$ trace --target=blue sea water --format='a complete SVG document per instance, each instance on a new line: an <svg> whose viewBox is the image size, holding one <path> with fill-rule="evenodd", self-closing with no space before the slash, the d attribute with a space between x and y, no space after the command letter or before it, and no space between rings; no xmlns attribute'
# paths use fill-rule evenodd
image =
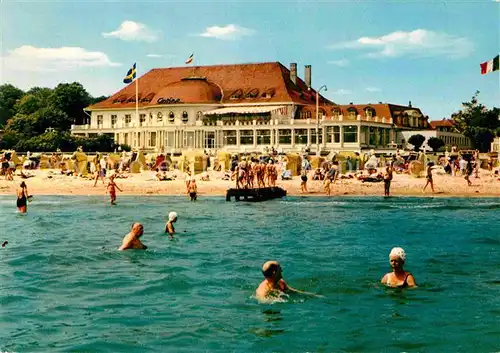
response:
<svg viewBox="0 0 500 353"><path fill-rule="evenodd" d="M0 252L0 351L19 352L409 352L492 352L500 350L500 269L499 199L389 198L291 198L260 203L225 202L222 197L203 198L194 204L181 197L119 197L117 207L108 206L106 197L35 197L25 215L16 213L14 198L3 196L0 200L0 242L9 242ZM270 258L281 262L287 282L296 288L321 294L323 298L292 295L283 303L259 304L252 295L262 279L261 265ZM406 268L414 274L420 287L412 290L387 289L379 284L380 277L388 271L388 253L393 246L402 246L407 252ZM145 225L143 241L150 248L146 251L115 251L135 220ZM170 210L179 213L176 240L170 240L163 234L165 218Z"/></svg>

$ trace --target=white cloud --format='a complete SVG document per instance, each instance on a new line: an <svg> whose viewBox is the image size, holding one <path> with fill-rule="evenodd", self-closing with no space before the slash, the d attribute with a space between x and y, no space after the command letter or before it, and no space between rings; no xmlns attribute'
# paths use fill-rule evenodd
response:
<svg viewBox="0 0 500 353"><path fill-rule="evenodd" d="M423 57L444 56L454 58L465 57L472 53L474 49L473 43L468 38L456 36L441 32L436 32L423 29L417 29L411 32L397 31L378 37L362 37L352 41L335 44L329 47L331 49L364 49L369 50L367 56L376 58L385 57L399 57L409 55Z"/></svg>
<svg viewBox="0 0 500 353"><path fill-rule="evenodd" d="M23 46L10 50L6 56L2 58L2 65L10 70L23 71L35 71L39 72L56 71L65 71L85 67L108 67L119 66L122 64L112 62L104 52L91 51L78 47L40 48L28 45Z"/></svg>
<svg viewBox="0 0 500 353"><path fill-rule="evenodd" d="M208 37L215 38L223 40L235 40L240 38L244 36L248 36L254 34L255 32L254 30L233 24L230 24L226 26L214 26L206 28L205 32L201 33L200 36L204 37Z"/></svg>
<svg viewBox="0 0 500 353"><path fill-rule="evenodd" d="M127 20L122 22L117 30L110 32L106 32L102 33L103 37L110 38L118 38L125 41L139 41L154 42L158 40L159 36L159 32L149 28L144 24L132 21Z"/></svg>
<svg viewBox="0 0 500 353"><path fill-rule="evenodd" d="M367 86L366 91L371 92L380 92L381 90L380 88L376 87L368 87Z"/></svg>
<svg viewBox="0 0 500 353"><path fill-rule="evenodd" d="M163 55L159 54L147 54L146 56L150 58L159 58L163 57Z"/></svg>
<svg viewBox="0 0 500 353"><path fill-rule="evenodd" d="M348 60L344 59L339 59L341 60L336 60L328 61L328 64L335 65L340 67L344 67L349 65L350 64Z"/></svg>
<svg viewBox="0 0 500 353"><path fill-rule="evenodd" d="M352 91L345 89L341 89L331 92L332 95L348 95L352 93Z"/></svg>

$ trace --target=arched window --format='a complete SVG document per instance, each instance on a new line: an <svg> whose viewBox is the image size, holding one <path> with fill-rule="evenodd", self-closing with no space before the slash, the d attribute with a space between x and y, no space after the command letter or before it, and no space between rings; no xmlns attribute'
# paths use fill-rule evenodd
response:
<svg viewBox="0 0 500 353"><path fill-rule="evenodd" d="M240 89L239 89L235 91L230 95L230 99L241 99L243 95L243 91Z"/></svg>
<svg viewBox="0 0 500 353"><path fill-rule="evenodd" d="M349 120L356 120L357 116L357 112L356 108L352 107L351 107L349 108L348 109L348 116Z"/></svg>
<svg viewBox="0 0 500 353"><path fill-rule="evenodd" d="M162 122L163 118L163 114L160 112L158 112L157 115L157 122Z"/></svg>
<svg viewBox="0 0 500 353"><path fill-rule="evenodd" d="M262 97L265 98L272 98L275 94L276 90L274 88L270 88L266 90L262 93Z"/></svg>
<svg viewBox="0 0 500 353"><path fill-rule="evenodd" d="M332 117L335 119L339 119L340 115L340 112L338 108L334 108L333 110L332 108Z"/></svg>
<svg viewBox="0 0 500 353"><path fill-rule="evenodd" d="M366 107L365 110L365 117L368 118L372 118L376 116L375 110L371 107Z"/></svg>
<svg viewBox="0 0 500 353"><path fill-rule="evenodd" d="M246 98L250 98L253 99L257 97L258 97L259 93L259 90L257 88L253 88L255 89L252 89L246 93Z"/></svg>
<svg viewBox="0 0 500 353"><path fill-rule="evenodd" d="M175 115L173 111L170 111L169 114L169 122L174 122L175 119Z"/></svg>
<svg viewBox="0 0 500 353"><path fill-rule="evenodd" d="M197 114L197 121L199 121L203 120L203 113L200 111L198 111Z"/></svg>
<svg viewBox="0 0 500 353"><path fill-rule="evenodd" d="M182 116L182 120L184 123L188 122L188 115L187 111L183 111Z"/></svg>

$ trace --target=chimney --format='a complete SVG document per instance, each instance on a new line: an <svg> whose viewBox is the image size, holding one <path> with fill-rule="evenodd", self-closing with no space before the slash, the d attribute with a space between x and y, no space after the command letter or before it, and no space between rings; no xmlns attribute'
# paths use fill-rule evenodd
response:
<svg viewBox="0 0 500 353"><path fill-rule="evenodd" d="M297 63L291 63L290 66L290 80L295 84L296 84L297 76Z"/></svg>
<svg viewBox="0 0 500 353"><path fill-rule="evenodd" d="M412 106L412 104L410 100L408 106L409 107L411 108Z"/></svg>
<svg viewBox="0 0 500 353"><path fill-rule="evenodd" d="M311 65L305 65L305 69L304 80L305 82L307 87L310 88L311 86Z"/></svg>

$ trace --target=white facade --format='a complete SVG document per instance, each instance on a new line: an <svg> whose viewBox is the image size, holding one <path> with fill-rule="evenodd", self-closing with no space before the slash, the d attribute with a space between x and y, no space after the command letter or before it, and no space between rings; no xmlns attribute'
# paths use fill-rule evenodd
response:
<svg viewBox="0 0 500 353"><path fill-rule="evenodd" d="M300 151L308 147L314 152L316 148L316 128L319 132L320 150L359 151L363 149L388 150L392 148L396 135L391 117L338 116L327 119L321 118L317 127L316 119L293 119L297 106L289 101L280 104L234 105L207 104L203 105L178 104L160 105L139 109L138 117L134 109L106 109L91 111L90 125L72 125L72 133L78 135L111 134L117 143L129 145L133 148L154 151L173 152L185 149L221 149L237 152L260 152L266 147L273 147L280 151ZM265 107L270 112L243 115L223 116L212 115L217 109L226 108L236 112L254 107Z"/></svg>

